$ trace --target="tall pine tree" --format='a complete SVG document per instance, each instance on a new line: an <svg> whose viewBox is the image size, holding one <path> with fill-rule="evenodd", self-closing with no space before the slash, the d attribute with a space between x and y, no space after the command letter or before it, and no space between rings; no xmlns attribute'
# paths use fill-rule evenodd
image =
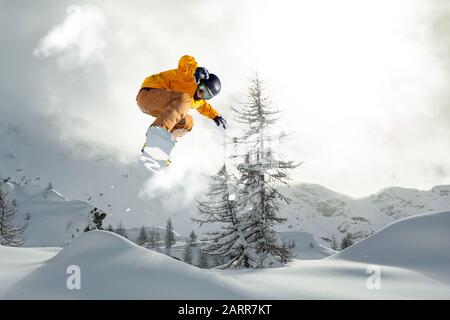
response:
<svg viewBox="0 0 450 320"><path fill-rule="evenodd" d="M167 221L166 225L165 240L165 246L167 250L171 250L169 249L176 243L174 229L173 231L173 227L170 217Z"/></svg>
<svg viewBox="0 0 450 320"><path fill-rule="evenodd" d="M287 184L289 170L297 167L301 164L293 161L287 161L277 158L272 146L274 142L280 144L283 136L271 133L272 127L279 119L280 111L275 109L272 105L269 98L263 93L264 89L261 81L257 75L251 82L247 96L249 100L238 107L232 108L236 116L236 121L244 125L243 135L235 140L243 146L245 151L237 168L240 173L238 184L240 192L238 196L243 207L242 218L242 224L245 228L245 238L247 243L251 243L257 257L249 262L251 268L260 268L284 264L290 261L292 257L288 248L281 243L274 229L277 224L283 223L286 219L279 217L279 210L281 202L290 203L288 199L277 190L277 186L281 184Z"/></svg>

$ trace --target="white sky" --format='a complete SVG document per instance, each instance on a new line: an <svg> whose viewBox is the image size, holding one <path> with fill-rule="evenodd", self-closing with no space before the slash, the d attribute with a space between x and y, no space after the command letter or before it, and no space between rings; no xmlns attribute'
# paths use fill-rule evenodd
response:
<svg viewBox="0 0 450 320"><path fill-rule="evenodd" d="M39 115L49 120L66 146L72 147L82 143L110 148L123 157L123 161L134 161L144 138L146 128L152 120L137 109L134 99L141 81L148 75L176 67L179 57L184 54L194 55L199 63L222 78L223 91L212 103L229 121L233 117L229 108L246 91L247 77L257 70L266 81L268 93L284 115L279 129L294 133L287 147L291 156L306 163L293 174L294 182L314 182L340 192L355 196L363 196L390 185L427 189L434 185L450 183L450 137L449 85L448 24L441 24L450 11L446 2L413 0L379 1L174 1L167 1L102 1L42 2L39 7L31 1L16 10L28 11L36 19L18 31L1 29L1 36L30 33L29 37L15 37L14 42L26 41L27 61L20 55L12 63L23 69L30 63L38 72L38 76L25 79L30 87L37 86L33 115ZM194 130L178 144L174 154L173 169L162 183L168 188L187 181L194 183L196 174L215 173L222 160L222 133L213 122L192 112L195 118Z"/></svg>

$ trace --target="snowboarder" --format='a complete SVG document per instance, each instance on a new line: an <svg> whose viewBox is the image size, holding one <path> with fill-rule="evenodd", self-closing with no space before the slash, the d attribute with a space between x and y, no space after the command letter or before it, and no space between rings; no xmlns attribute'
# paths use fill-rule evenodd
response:
<svg viewBox="0 0 450 320"><path fill-rule="evenodd" d="M179 59L178 69L169 70L147 77L142 84L136 99L141 111L156 118L147 131L147 140L142 149L143 156L141 160L152 163L150 167L146 165L149 169L159 169L170 164L169 155L176 142L175 138L179 138L191 130L193 126L193 119L188 113L191 108L195 109L203 115L213 120L217 126L221 126L226 130L226 120L206 101L217 95L221 89L221 82L215 74L209 73L207 69L199 66L193 57L185 55Z"/></svg>

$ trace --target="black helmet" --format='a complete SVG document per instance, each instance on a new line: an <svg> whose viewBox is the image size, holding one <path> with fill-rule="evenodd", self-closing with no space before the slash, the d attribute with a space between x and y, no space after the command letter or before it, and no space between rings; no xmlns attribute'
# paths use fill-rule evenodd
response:
<svg viewBox="0 0 450 320"><path fill-rule="evenodd" d="M221 87L221 83L218 77L214 74L211 74L210 72L208 79L201 79L199 85L204 84L209 90L213 97L220 93Z"/></svg>

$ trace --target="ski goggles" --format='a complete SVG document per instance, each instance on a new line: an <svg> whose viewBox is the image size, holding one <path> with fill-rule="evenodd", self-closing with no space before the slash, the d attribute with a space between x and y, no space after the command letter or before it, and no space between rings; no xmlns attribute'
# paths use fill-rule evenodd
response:
<svg viewBox="0 0 450 320"><path fill-rule="evenodd" d="M202 97L200 98L207 100L213 98L214 95L213 95L211 91L205 84L201 83L200 83L197 90L199 95Z"/></svg>

